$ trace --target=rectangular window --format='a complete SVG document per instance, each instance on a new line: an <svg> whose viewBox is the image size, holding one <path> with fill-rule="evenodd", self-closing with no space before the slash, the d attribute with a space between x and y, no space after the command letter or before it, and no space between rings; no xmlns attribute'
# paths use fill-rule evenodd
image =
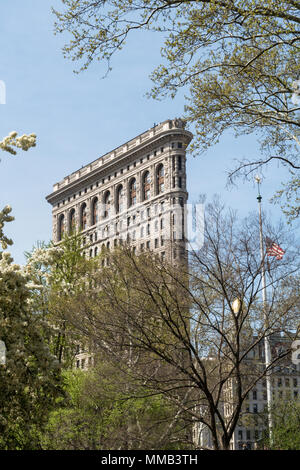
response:
<svg viewBox="0 0 300 470"><path fill-rule="evenodd" d="M182 142L178 142L178 148L182 148Z"/></svg>
<svg viewBox="0 0 300 470"><path fill-rule="evenodd" d="M180 156L178 156L178 170L182 170L182 157Z"/></svg>
<svg viewBox="0 0 300 470"><path fill-rule="evenodd" d="M156 237L155 242L155 248L158 248L158 240Z"/></svg>
<svg viewBox="0 0 300 470"><path fill-rule="evenodd" d="M297 387L297 378L295 378L294 377L293 382L294 387Z"/></svg>

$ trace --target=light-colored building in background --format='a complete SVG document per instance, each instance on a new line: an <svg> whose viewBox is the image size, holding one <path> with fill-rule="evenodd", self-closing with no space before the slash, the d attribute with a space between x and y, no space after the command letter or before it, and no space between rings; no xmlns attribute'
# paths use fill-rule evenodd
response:
<svg viewBox="0 0 300 470"><path fill-rule="evenodd" d="M230 446L232 450L240 450L244 449L253 450L259 446L259 442L262 438L266 423L267 415L267 398L266 379L265 377L257 381L256 386L251 389L243 403L239 421L235 429ZM300 400L300 364L294 364L291 359L291 353L279 360L277 365L273 368L271 378L272 387L273 403L280 401ZM257 344L249 354L245 361L246 366L254 377L259 375L265 367L265 352L263 340ZM223 399L221 402L220 409L225 419L230 417L235 403L236 391L235 381L233 378L228 380L224 388ZM195 423L193 430L193 440L196 447L201 449L212 449L212 441L211 434L207 426L200 423ZM283 335L274 334L270 338L271 353L273 360L290 347L290 340Z"/></svg>

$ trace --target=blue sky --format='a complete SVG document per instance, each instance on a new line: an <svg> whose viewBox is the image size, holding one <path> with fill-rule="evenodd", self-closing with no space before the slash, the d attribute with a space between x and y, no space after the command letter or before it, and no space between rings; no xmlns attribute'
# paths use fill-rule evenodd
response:
<svg viewBox="0 0 300 470"><path fill-rule="evenodd" d="M52 185L70 173L160 122L183 114L184 95L181 91L175 100L153 101L144 96L151 86L149 75L160 60L161 37L153 33L138 33L128 41L127 47L113 59L113 70L105 80L101 79L103 70L97 62L85 72L78 75L73 73L74 63L64 59L61 50L65 39L62 35L54 36L53 31L54 18L50 10L52 6L60 8L61 0L12 0L0 3L0 32L1 38L0 61L0 79L6 83L6 104L0 104L0 140L14 129L20 134L33 132L37 134L37 147L26 152L19 152L16 158L1 151L0 174L0 206L11 204L15 221L6 226L6 233L15 241L10 250L16 262L24 264L24 251L29 250L37 240L49 241L51 234L51 207L44 198L52 191ZM235 139L226 134L219 144L199 158L188 157L188 190L191 202L197 200L200 193L206 193L210 199L217 192L226 203L239 211L243 215L256 209L256 189L253 184L240 181L238 188L226 189L226 172L237 158L259 156L259 150L254 137ZM280 217L279 208L269 205L268 200L284 179L284 173L275 165L266 172L263 187L264 206L267 211L271 210L274 218Z"/></svg>

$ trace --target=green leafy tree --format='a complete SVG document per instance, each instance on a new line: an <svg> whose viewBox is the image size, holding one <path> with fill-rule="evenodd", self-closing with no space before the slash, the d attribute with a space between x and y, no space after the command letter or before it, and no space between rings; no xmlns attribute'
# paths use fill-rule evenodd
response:
<svg viewBox="0 0 300 470"><path fill-rule="evenodd" d="M117 0L63 0L63 11L55 11L57 32L69 31L72 40L64 47L64 55L81 63L79 70L85 70L93 60L107 61L107 72L111 67L111 60L115 53L124 47L127 37L137 31L154 31L163 35L162 62L152 74L154 85L149 95L155 98L167 96L175 97L178 90L183 87L189 88L185 118L195 124L196 136L193 145L195 151L202 152L216 143L225 131L230 130L239 135L253 133L260 138L263 156L257 160L241 161L230 173L231 180L241 174L248 175L274 160L288 167L298 178L299 162L299 137L300 83L299 46L300 4L298 0L190 0L141 0L124 2ZM299 200L289 201L299 208ZM292 218L296 215L291 212L288 216Z"/></svg>
<svg viewBox="0 0 300 470"><path fill-rule="evenodd" d="M101 356L95 368L86 371L76 370L64 372L66 400L52 413L45 431L41 436L41 444L43 449L59 450L144 449L180 448L180 427L178 423L175 428L169 425L172 421L171 407L162 395L153 395L145 396L145 390L141 391L138 385L132 383L128 388L128 376L126 377L114 366Z"/></svg>
<svg viewBox="0 0 300 470"><path fill-rule="evenodd" d="M32 277L38 284L44 287L36 291L35 295L36 309L41 311L46 317L48 322L52 329L52 332L50 341L52 350L59 362L65 367L72 367L77 345L80 341L70 322L66 320L66 313L68 309L68 304L75 294L86 289L86 286L90 284L91 276L95 265L93 260L87 259L83 256L82 247L82 236L78 233L69 234L71 235L66 234L59 246L54 246L53 244L37 246L31 253L27 253L27 269Z"/></svg>
<svg viewBox="0 0 300 470"><path fill-rule="evenodd" d="M268 276L269 302L265 307L263 315L261 304L261 265L257 219L252 217L240 221L234 213L226 211L220 202L214 200L214 204L207 205L204 244L201 250L189 253L189 264L170 265L166 260L162 261L150 253L134 255L130 247L116 249L109 255L109 265L95 272L96 289L79 293L68 309L71 322L106 356L127 376L133 378L145 392L164 396L167 401L173 404L177 417L185 421L188 430L194 424L202 425L210 431L214 449L228 449L234 431L242 413L242 407L250 390L291 352L289 348L273 358L267 367L262 358L253 361L254 353L270 334L285 332L292 342L297 336L297 321L299 309L299 296L291 294L296 283L291 278L297 274L299 269L297 248L289 244L289 250L279 264L276 260L271 262ZM273 237L280 234L281 244L284 240L284 235L268 226L268 233ZM237 310L232 307L235 299L240 300ZM192 444L187 430L187 443ZM222 411L226 404L226 416Z"/></svg>
<svg viewBox="0 0 300 470"><path fill-rule="evenodd" d="M299 400L289 400L285 401L281 400L273 403L272 414L273 421L272 432L272 439L267 434L261 443L261 445L268 449L275 450L300 450L300 405Z"/></svg>

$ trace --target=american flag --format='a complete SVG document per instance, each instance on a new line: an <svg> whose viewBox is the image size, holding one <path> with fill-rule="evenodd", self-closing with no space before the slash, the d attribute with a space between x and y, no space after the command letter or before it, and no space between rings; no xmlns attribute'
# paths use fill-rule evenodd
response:
<svg viewBox="0 0 300 470"><path fill-rule="evenodd" d="M270 239L271 238L266 237L266 247L267 255L270 256L275 256L277 260L283 259L282 258L285 252L280 246Z"/></svg>

